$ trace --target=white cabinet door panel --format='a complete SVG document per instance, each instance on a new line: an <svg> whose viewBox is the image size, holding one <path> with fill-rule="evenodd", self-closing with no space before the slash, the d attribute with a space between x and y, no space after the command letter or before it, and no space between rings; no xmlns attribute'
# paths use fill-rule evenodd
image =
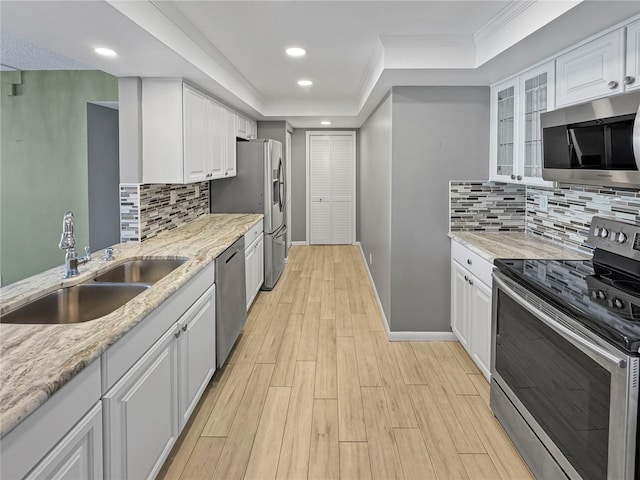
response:
<svg viewBox="0 0 640 480"><path fill-rule="evenodd" d="M216 357L215 352L215 284L183 315L177 325L180 329L179 344L180 388L180 430L184 427L195 407L202 393L205 389L215 370Z"/></svg>
<svg viewBox="0 0 640 480"><path fill-rule="evenodd" d="M470 324L471 350L473 359L480 369L486 379L490 379L491 324L492 292L490 288L481 282L474 278L471 290L470 311Z"/></svg>
<svg viewBox="0 0 640 480"><path fill-rule="evenodd" d="M254 261L255 253L255 249L250 246L245 250L245 276L246 298L246 307L248 312L251 305L254 295L255 295L253 291L255 282L255 278L256 274L254 271L255 259Z"/></svg>
<svg viewBox="0 0 640 480"><path fill-rule="evenodd" d="M102 411L101 404L99 401L38 465L25 479L29 480L44 479L77 480L98 480L103 478L102 435Z"/></svg>
<svg viewBox="0 0 640 480"><path fill-rule="evenodd" d="M178 432L178 424L177 344L174 337L177 333L177 327L172 327L154 345L103 398L103 406L105 413L105 477L110 478L146 479L155 477L175 442Z"/></svg>
<svg viewBox="0 0 640 480"><path fill-rule="evenodd" d="M264 283L264 235L260 234L259 240L257 242L255 247L254 260L254 271L253 273L255 282L254 287L254 291L256 295Z"/></svg>
<svg viewBox="0 0 640 480"><path fill-rule="evenodd" d="M451 325L454 333L462 345L469 351L469 344L468 340L469 336L468 311L469 307L468 286L468 275L463 267L452 261L451 268Z"/></svg>
<svg viewBox="0 0 640 480"><path fill-rule="evenodd" d="M638 20L627 26L626 63L626 67L625 76L623 80L626 84L626 92L640 88L640 20Z"/></svg>
<svg viewBox="0 0 640 480"><path fill-rule="evenodd" d="M184 85L183 96L184 105L183 109L184 141L184 182L187 183L203 181L207 180L210 169L210 164L209 135L207 130L208 124L208 101L204 95Z"/></svg>
<svg viewBox="0 0 640 480"><path fill-rule="evenodd" d="M592 41L561 56L556 59L556 106L559 107L613 94L623 92L623 61L622 54L624 46L624 29L620 29Z"/></svg>
<svg viewBox="0 0 640 480"><path fill-rule="evenodd" d="M225 166L223 156L223 138L226 125L223 121L223 107L210 100L207 105L207 113L209 133L210 165L211 175L210 179L224 178Z"/></svg>

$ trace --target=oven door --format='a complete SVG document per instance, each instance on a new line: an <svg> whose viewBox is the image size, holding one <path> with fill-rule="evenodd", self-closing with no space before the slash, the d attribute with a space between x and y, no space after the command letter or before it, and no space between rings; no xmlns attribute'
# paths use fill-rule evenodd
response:
<svg viewBox="0 0 640 480"><path fill-rule="evenodd" d="M626 355L500 273L494 275L492 338L492 374L495 381L535 435L570 479L634 479L638 386L638 359ZM535 461L526 451L520 451L535 475L536 468ZM517 446L524 444L513 439Z"/></svg>

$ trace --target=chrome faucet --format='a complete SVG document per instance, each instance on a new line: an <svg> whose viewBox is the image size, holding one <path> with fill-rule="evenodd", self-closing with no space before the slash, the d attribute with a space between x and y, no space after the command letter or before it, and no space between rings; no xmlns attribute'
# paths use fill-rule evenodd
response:
<svg viewBox="0 0 640 480"><path fill-rule="evenodd" d="M78 258L75 244L74 231L74 213L68 210L63 217L63 230L59 244L59 248L66 251L65 256L65 269L64 278L69 278L78 275L78 265L83 265L91 260L90 250L89 247L85 247L85 257Z"/></svg>

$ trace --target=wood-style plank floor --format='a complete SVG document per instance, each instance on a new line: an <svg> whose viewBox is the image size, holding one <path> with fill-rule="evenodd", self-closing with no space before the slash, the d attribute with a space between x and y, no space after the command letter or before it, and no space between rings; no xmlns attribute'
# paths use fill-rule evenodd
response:
<svg viewBox="0 0 640 480"><path fill-rule="evenodd" d="M247 323L225 367L215 375L193 415L158 476L163 479L295 479L521 479L533 478L488 407L489 386L458 342L388 342L370 283L358 248L351 246L294 246L282 277L273 292L260 292L249 313Z"/></svg>

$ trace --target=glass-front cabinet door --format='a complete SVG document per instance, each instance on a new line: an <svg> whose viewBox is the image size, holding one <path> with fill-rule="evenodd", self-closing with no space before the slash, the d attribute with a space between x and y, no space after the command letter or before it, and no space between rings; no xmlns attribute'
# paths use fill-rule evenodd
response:
<svg viewBox="0 0 640 480"><path fill-rule="evenodd" d="M491 92L491 164L490 179L496 181L550 186L551 182L542 181L542 155L540 113L553 109L555 102L554 62L549 62L492 87Z"/></svg>
<svg viewBox="0 0 640 480"><path fill-rule="evenodd" d="M515 149L517 132L516 127L516 118L518 105L516 101L518 86L517 78L492 88L491 96L492 130L491 146L492 168L491 176L493 180L506 181L513 181L516 177Z"/></svg>
<svg viewBox="0 0 640 480"><path fill-rule="evenodd" d="M520 102L523 119L521 141L519 147L522 166L520 174L523 178L523 182L529 184L547 184L542 179L542 150L540 114L552 109L554 104L554 66L552 61L539 67L520 75Z"/></svg>

